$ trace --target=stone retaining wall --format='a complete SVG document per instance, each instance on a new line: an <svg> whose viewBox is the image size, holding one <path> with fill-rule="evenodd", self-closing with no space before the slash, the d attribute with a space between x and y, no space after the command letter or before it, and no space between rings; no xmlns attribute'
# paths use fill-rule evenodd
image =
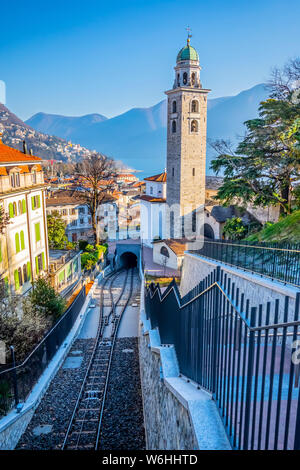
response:
<svg viewBox="0 0 300 470"><path fill-rule="evenodd" d="M140 340L140 357L144 403L144 418L146 422L147 444L149 450L166 449L197 449L198 445L189 414L187 410L169 390L161 379L161 366L160 354L151 351L149 347L149 335L141 335Z"/></svg>

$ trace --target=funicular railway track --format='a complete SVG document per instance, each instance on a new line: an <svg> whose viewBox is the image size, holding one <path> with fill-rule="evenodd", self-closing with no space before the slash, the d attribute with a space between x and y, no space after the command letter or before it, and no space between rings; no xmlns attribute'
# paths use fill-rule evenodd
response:
<svg viewBox="0 0 300 470"><path fill-rule="evenodd" d="M128 270L123 270L112 273L106 278L102 284L100 294L100 318L95 343L87 368L70 421L61 446L61 450L98 450L101 431L102 420L105 407L105 402L108 385L113 354L121 318L127 307L132 295L134 268ZM120 293L117 293L117 299L114 295L114 282L122 280L121 289ZM117 313L117 306L121 307L120 314ZM105 308L109 307L108 313L105 315Z"/></svg>

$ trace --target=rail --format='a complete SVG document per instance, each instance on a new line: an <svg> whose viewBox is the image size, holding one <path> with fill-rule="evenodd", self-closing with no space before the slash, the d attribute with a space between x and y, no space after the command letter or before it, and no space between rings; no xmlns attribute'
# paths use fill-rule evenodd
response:
<svg viewBox="0 0 300 470"><path fill-rule="evenodd" d="M296 341L300 333L299 307L300 303L300 292L294 300L286 296L281 302L277 299L273 302L251 306L246 294L241 292L222 269L219 267L182 298L175 282L171 283L162 294L159 285L152 284L146 291L145 299L146 313L151 322L151 328L158 328L162 344L174 344L181 374L210 392L217 405L233 448L238 449L300 449L300 410L298 345Z"/></svg>
<svg viewBox="0 0 300 470"><path fill-rule="evenodd" d="M21 364L10 368L0 372L0 417L6 414L14 405L17 406L19 401L24 402L34 386L50 362L72 328L84 303L86 295L84 286L73 302L62 316L52 328Z"/></svg>
<svg viewBox="0 0 300 470"><path fill-rule="evenodd" d="M226 240L214 241L204 240L202 248L194 251L190 251L190 253L197 253L202 256L216 260L242 269L249 272L256 273L274 280L278 280L298 287L300 286L300 244L274 243L255 243L243 241L234 241Z"/></svg>

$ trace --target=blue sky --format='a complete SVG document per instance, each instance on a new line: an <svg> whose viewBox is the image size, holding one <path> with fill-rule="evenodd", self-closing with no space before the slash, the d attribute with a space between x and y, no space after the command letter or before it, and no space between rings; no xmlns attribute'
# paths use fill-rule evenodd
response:
<svg viewBox="0 0 300 470"><path fill-rule="evenodd" d="M110 117L134 107L145 107L153 105L164 98L164 91L172 86L175 61L177 52L186 42L186 25L191 26L193 35L191 43L198 51L202 68L201 75L203 86L212 89L211 97L231 95L267 80L272 66L284 64L289 58L299 55L299 30L300 2L295 0L280 1L274 0L228 1L179 0L122 0L107 1L97 0L63 0L25 1L16 0L12 2L1 2L0 55L0 79L6 82L6 105L24 120L39 111L69 115L79 115L97 112Z"/></svg>

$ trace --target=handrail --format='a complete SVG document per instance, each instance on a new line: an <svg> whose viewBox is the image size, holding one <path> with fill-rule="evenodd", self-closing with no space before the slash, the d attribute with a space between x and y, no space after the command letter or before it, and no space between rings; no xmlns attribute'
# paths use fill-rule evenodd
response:
<svg viewBox="0 0 300 470"><path fill-rule="evenodd" d="M20 368L23 367L35 352L46 340L49 336L58 326L65 317L69 312L71 308L77 302L79 298L79 294L78 294L72 303L67 309L62 316L53 326L47 333L44 337L34 348L30 353L24 360L22 363L10 368L3 371L0 371L0 376L5 373L6 373L15 369L15 370ZM83 286L80 292L85 288L85 286Z"/></svg>
<svg viewBox="0 0 300 470"><path fill-rule="evenodd" d="M300 325L300 320L296 321L281 323L277 323L266 325L259 326L255 327L250 326L249 322L243 315L238 308L232 301L228 295L216 280L215 282L201 292L190 300L183 304L181 304L180 300L174 286L167 292L165 296L161 294L159 286L156 286L154 290L152 296L150 290L149 293L152 300L156 292L158 292L161 303L165 300L172 290L173 290L178 303L179 308L182 309L188 305L196 301L196 300L216 286L222 293L226 298L238 315L243 322L251 332L261 331L267 329L277 329L285 327L293 327Z"/></svg>
<svg viewBox="0 0 300 470"><path fill-rule="evenodd" d="M292 252L296 253L300 253L300 249L285 248L281 248L269 246L259 245L253 245L241 244L243 243L228 241L230 242L224 241L212 241L205 239L202 240L206 242L205 243L222 245L225 246L236 246L248 248L275 250L282 251ZM188 251L192 251L193 253L193 250L186 250Z"/></svg>

